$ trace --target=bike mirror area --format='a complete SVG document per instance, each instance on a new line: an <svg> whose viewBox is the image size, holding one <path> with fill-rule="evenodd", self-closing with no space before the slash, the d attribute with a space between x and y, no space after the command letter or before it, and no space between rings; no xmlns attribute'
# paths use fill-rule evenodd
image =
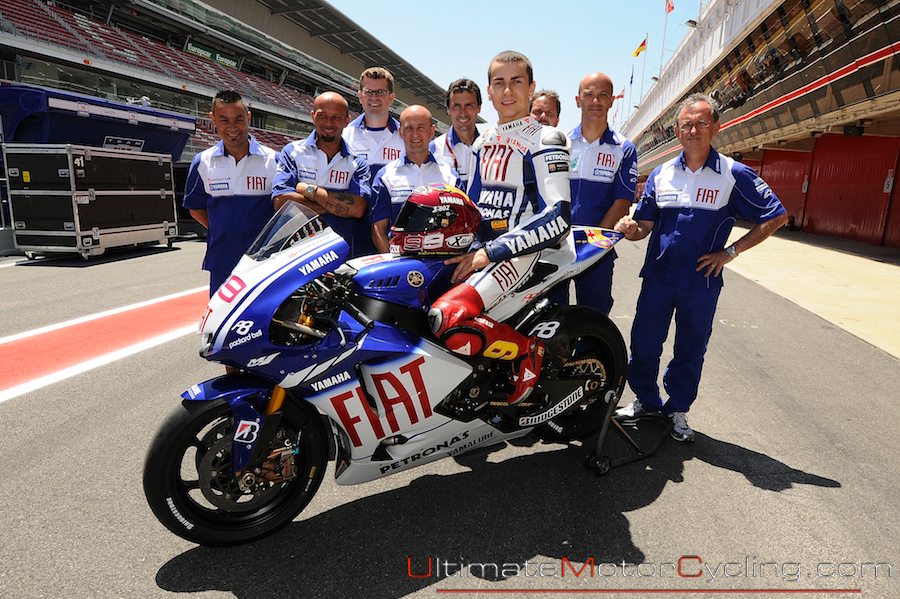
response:
<svg viewBox="0 0 900 599"><path fill-rule="evenodd" d="M274 254L313 234L323 231L327 226L316 214L304 206L295 202L288 201L276 212L257 237L245 254L256 261L262 261Z"/></svg>

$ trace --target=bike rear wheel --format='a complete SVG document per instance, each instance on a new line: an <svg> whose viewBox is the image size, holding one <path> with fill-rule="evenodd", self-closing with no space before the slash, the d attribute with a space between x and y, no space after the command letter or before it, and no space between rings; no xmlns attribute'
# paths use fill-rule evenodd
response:
<svg viewBox="0 0 900 599"><path fill-rule="evenodd" d="M585 399L562 414L535 428L535 434L544 441L563 442L585 438L597 432L601 428L610 403L616 404L624 388L627 370L627 353L624 341L618 328L603 314L590 308L574 306L561 308L553 317L553 322L560 322L553 336L547 340L547 359L557 362L551 372L542 373L542 380L585 380Z"/></svg>

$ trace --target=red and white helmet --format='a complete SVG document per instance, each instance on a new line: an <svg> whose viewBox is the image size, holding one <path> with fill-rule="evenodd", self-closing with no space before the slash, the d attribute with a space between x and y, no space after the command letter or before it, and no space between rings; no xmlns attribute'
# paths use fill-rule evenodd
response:
<svg viewBox="0 0 900 599"><path fill-rule="evenodd" d="M390 251L401 256L452 256L465 253L475 240L480 221L480 212L476 206L463 191L453 186L442 184L418 187L412 191L401 209L391 230Z"/></svg>

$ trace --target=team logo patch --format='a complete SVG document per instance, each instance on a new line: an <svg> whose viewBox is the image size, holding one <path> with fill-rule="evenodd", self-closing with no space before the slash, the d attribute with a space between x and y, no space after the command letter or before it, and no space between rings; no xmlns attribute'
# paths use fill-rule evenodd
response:
<svg viewBox="0 0 900 599"><path fill-rule="evenodd" d="M474 235L467 233L468 234L463 234L452 236L446 239L446 246L456 249L464 249L470 247L474 240Z"/></svg>
<svg viewBox="0 0 900 599"><path fill-rule="evenodd" d="M407 275L407 281L409 285L416 288L421 287L424 283L424 275L420 271L412 270Z"/></svg>
<svg viewBox="0 0 900 599"><path fill-rule="evenodd" d="M613 240L604 236L601 229L586 229L586 238L588 243L597 247L604 248L604 249L612 247L614 245Z"/></svg>

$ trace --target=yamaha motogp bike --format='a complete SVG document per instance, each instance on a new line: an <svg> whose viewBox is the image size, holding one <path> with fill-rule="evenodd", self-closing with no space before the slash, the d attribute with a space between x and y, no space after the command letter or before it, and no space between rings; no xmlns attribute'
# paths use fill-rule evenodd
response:
<svg viewBox="0 0 900 599"><path fill-rule="evenodd" d="M511 406L505 399L512 389L513 362L451 353L434 338L427 321L428 305L449 288L453 268L440 259L376 255L346 261L349 246L319 218L295 202L287 202L274 216L225 282L211 298L200 326L202 357L240 370L191 386L159 429L147 453L143 477L144 493L155 516L174 534L201 545L230 545L251 541L285 526L305 508L321 484L329 459L333 459L337 485L361 483L532 433L546 441L566 441L587 437L606 425L624 387L627 354L620 331L603 315L587 307L557 305L545 298L554 286L569 280L603 257L622 235L606 229L574 227L558 248L543 251L531 274L488 313L545 342L546 351L538 383L526 400Z"/></svg>

